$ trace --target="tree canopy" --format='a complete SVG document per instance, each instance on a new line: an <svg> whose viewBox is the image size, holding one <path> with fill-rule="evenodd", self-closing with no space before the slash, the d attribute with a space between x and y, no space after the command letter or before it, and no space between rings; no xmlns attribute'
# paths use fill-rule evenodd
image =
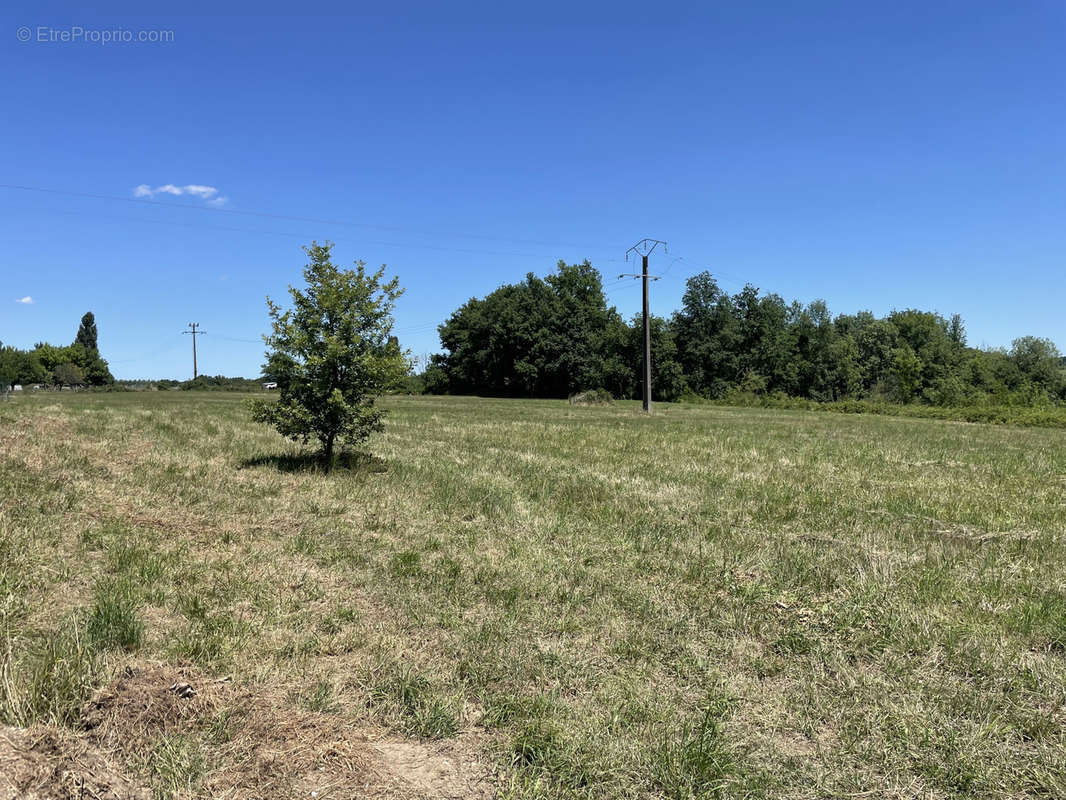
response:
<svg viewBox="0 0 1066 800"><path fill-rule="evenodd" d="M97 329L94 314L90 311L83 315L78 331L75 338L75 343L84 347L87 351L94 352L98 352L97 337Z"/></svg>
<svg viewBox="0 0 1066 800"><path fill-rule="evenodd" d="M440 328L441 343L448 352L433 359L426 378L436 390L504 396L561 397L586 388L604 387L618 395L632 393L637 374L630 365L631 338L626 324L615 308L607 306L600 274L587 262L569 265L560 260L554 273L542 280L530 272L522 283L502 286L482 299L473 298L456 310Z"/></svg>
<svg viewBox="0 0 1066 800"><path fill-rule="evenodd" d="M833 316L821 299L804 305L748 285L730 296L707 271L687 280L680 308L668 318L652 317L653 398L674 401L686 393L716 399L731 393L770 394L827 401L856 398L947 405L987 402L1005 404L1066 403L1066 363L1052 341L1027 335L1015 340L1010 350L968 348L962 317L912 309L897 310L879 318L869 311ZM627 323L606 302L599 273L587 261L578 265L558 264L555 272L543 280L530 273L522 283L502 286L483 298L471 298L439 327L443 353L434 356L424 378L428 391L524 397L558 397L600 387L619 397L640 397L642 324L639 314Z"/></svg>
<svg viewBox="0 0 1066 800"><path fill-rule="evenodd" d="M97 327L92 311L83 316L74 340L70 345L60 346L39 342L30 350L22 350L12 347L0 347L0 383L80 385L106 386L115 382L107 363L100 354L97 344Z"/></svg>

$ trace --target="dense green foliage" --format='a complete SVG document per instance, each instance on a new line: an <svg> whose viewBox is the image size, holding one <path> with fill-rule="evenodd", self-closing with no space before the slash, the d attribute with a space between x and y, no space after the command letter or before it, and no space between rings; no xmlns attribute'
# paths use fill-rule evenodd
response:
<svg viewBox="0 0 1066 800"><path fill-rule="evenodd" d="M75 343L81 345L88 351L98 351L98 332L93 313L90 311L83 315L75 339Z"/></svg>
<svg viewBox="0 0 1066 800"><path fill-rule="evenodd" d="M587 261L577 266L559 262L557 273L543 280L530 273L522 284L502 286L482 300L471 299L440 327L441 342L450 354L436 357L426 377L431 391L446 389L454 393L562 397L581 389L603 385L610 389L626 384L625 327L617 312L606 305L599 274Z"/></svg>
<svg viewBox="0 0 1066 800"><path fill-rule="evenodd" d="M0 386L6 387L11 384L32 385L79 385L106 386L114 382L107 363L100 354L97 344L97 328L94 315L90 311L83 316L74 343L61 347L42 342L36 344L32 350L22 350L12 347L0 347Z"/></svg>
<svg viewBox="0 0 1066 800"><path fill-rule="evenodd" d="M221 375L210 376L200 375L196 379L184 381L177 385L181 390L232 391L256 391L261 389L263 385L262 380L240 377L229 377Z"/></svg>
<svg viewBox="0 0 1066 800"><path fill-rule="evenodd" d="M253 407L253 420L274 426L282 435L303 443L316 438L320 443L327 468L331 464L335 445L359 444L381 428L384 411L374 406L376 397L398 387L410 364L391 333L395 300L402 294L397 278L384 282L384 265L372 274L366 271L365 262L357 261L354 270L341 270L331 262L332 243L320 245L314 242L305 249L310 261L304 270L306 289L288 288L294 306L287 311L267 298L273 333L264 338L270 350L263 375L278 384L279 401L257 401Z"/></svg>
<svg viewBox="0 0 1066 800"><path fill-rule="evenodd" d="M754 397L799 398L821 402L856 400L948 406L1025 406L1058 405L1066 402L1066 372L1060 352L1050 340L1027 336L1015 340L1009 351L968 348L962 318L909 309L894 311L880 319L869 311L832 316L823 300L805 306L749 285L733 296L722 290L709 272L689 278L681 307L668 319L652 317L653 395L658 400L676 400L685 396L719 399L738 393ZM580 390L602 387L618 397L637 397L642 391L640 372L642 331L639 316L627 324L604 297L600 275L588 262L574 266L560 262L556 273L543 280L529 274L523 283L503 286L482 299L470 299L439 327L444 354L435 357L424 377L427 392L505 396L563 397Z"/></svg>
<svg viewBox="0 0 1066 800"><path fill-rule="evenodd" d="M222 375L200 375L196 378L188 380L179 380L167 378L159 379L123 379L120 386L120 390L144 391L161 390L246 392L263 391L264 387L264 380L260 378L233 377Z"/></svg>

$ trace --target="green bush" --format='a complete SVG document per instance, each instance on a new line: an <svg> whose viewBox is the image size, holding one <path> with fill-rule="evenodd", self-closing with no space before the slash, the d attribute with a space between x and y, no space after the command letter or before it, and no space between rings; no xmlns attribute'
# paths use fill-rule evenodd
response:
<svg viewBox="0 0 1066 800"><path fill-rule="evenodd" d="M610 393L604 389L603 388L585 391L574 394L569 397L569 403L572 405L606 405L613 404L614 400Z"/></svg>

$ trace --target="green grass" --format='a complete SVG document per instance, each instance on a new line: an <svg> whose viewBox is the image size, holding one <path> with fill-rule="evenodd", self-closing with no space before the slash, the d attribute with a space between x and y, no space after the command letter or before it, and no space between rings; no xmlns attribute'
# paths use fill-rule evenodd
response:
<svg viewBox="0 0 1066 800"><path fill-rule="evenodd" d="M423 739L443 739L454 735L459 731L458 702L441 694L424 675L413 673L401 667L378 670L369 687L369 695L373 704L387 713L392 710L397 727L410 735Z"/></svg>
<svg viewBox="0 0 1066 800"><path fill-rule="evenodd" d="M94 648L99 650L116 649L135 651L142 645L144 624L138 617L138 604L129 584L124 581L105 580L98 584L94 601L89 613L86 625L86 633Z"/></svg>
<svg viewBox="0 0 1066 800"><path fill-rule="evenodd" d="M298 449L249 421L240 396L183 392L23 397L0 408L0 719L73 725L84 694L134 657L189 662L241 682L276 688L293 708L335 715L433 743L483 729L483 758L496 763L501 796L634 798L1051 797L1066 795L1066 446L1064 430L793 410L659 405L649 419L632 403L580 408L566 402L390 397L386 431L352 467L324 476ZM196 793L203 760L185 741L162 741L148 770L160 794Z"/></svg>
<svg viewBox="0 0 1066 800"><path fill-rule="evenodd" d="M713 402L720 405L786 409L851 414L870 414L1028 427L1066 428L1066 406L1054 405L1049 401L1041 405L1008 405L991 402L975 405L936 406L915 402L905 404L872 400L846 400L821 402L799 398L736 392L721 400L708 401L695 397L687 401L699 403Z"/></svg>
<svg viewBox="0 0 1066 800"><path fill-rule="evenodd" d="M6 632L0 653L0 719L10 724L27 726L36 723L70 726L77 722L82 705L91 695L101 674L98 654L79 623L69 620L52 630L25 630L18 633Z"/></svg>

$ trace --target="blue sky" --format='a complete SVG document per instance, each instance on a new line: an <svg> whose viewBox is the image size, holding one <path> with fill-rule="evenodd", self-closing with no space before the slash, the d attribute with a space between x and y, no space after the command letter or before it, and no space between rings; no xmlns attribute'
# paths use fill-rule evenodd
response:
<svg viewBox="0 0 1066 800"><path fill-rule="evenodd" d="M1066 286L1066 6L1059 1L603 4L400 3L342 14L306 3L299 15L184 4L180 13L98 15L79 4L8 5L0 35L0 340L19 346L72 340L82 312L95 311L103 353L119 377L190 376L189 321L209 332L199 347L200 372L257 375L267 321L265 298L300 280L303 243L332 239L338 260L386 264L407 289L395 316L401 341L417 355L439 349L435 326L461 303L532 271L544 275L560 260L590 259L605 274L610 300L627 317L639 311L639 285L615 282L626 248L644 236L667 240L670 254L653 256L653 312L667 314L678 305L685 277L706 267L732 292L748 281L791 300L825 299L834 313L913 307L963 315L973 345L1003 346L1022 334L1045 336L1066 347L1063 308ZM173 31L170 43L84 41L115 31ZM50 41L76 26L82 41Z"/></svg>

